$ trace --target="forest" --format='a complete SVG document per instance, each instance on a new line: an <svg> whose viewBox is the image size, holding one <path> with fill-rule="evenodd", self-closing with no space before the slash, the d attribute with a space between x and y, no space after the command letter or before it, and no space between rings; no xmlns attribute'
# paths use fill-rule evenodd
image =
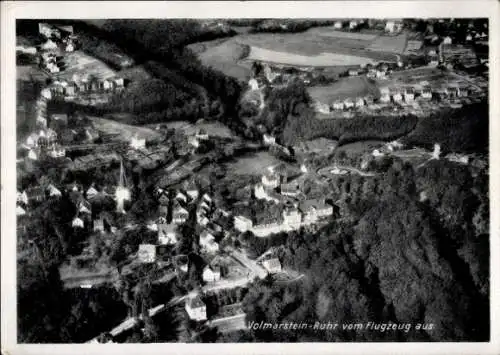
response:
<svg viewBox="0 0 500 355"><path fill-rule="evenodd" d="M488 200L487 175L484 171L475 177L467 167L436 161L416 170L395 159L386 172L375 179L352 178L336 181L333 190L339 193L341 217L314 234L305 230L264 239L245 234L239 240L258 256L269 248L280 246L278 255L284 267L304 272L307 276L300 282L287 285L277 285L267 280L254 283L242 302L248 321L304 322L327 321L344 323L373 321L382 322L433 323L433 330L402 332L362 332L356 331L320 332L297 332L281 330L253 330L241 338L249 341L489 341L489 269Z"/></svg>

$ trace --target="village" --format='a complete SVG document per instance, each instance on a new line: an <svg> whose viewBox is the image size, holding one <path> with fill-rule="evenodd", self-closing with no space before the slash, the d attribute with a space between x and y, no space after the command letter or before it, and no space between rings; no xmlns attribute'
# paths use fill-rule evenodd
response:
<svg viewBox="0 0 500 355"><path fill-rule="evenodd" d="M335 143L325 139L296 145L293 154L270 134L264 133L255 142L236 136L222 137L205 122L193 123L190 131L167 124L153 124L140 129L88 114L48 108L54 102L76 103L85 107L108 101L114 93L126 90L130 82L119 76L96 77L74 70L66 75L67 62L78 48L78 35L71 26L58 26L40 23L40 35L46 38L45 44L34 50L21 49L40 56L40 66L51 78L36 101L36 119L33 130L18 142L18 185L16 215L18 235L23 236L31 217L47 202L70 201L75 213L68 227L73 233L86 235L81 253L69 257L59 270L61 281L66 289L89 289L114 286L126 279L131 291L146 277L154 284L168 284L175 279L184 286L181 293L142 312L138 307L132 308L124 322L88 342L119 342L124 333L141 326L145 312L151 317L175 307L194 325L201 324L218 329L222 333L246 329L245 316L239 300L226 304L219 304L216 313L207 304L207 299L215 293L242 288L257 279L278 279L292 282L305 276L296 271L283 267L278 256L272 250L253 258L239 241L244 234L259 238L306 229L315 230L339 217L338 191L329 189L333 177L354 174L368 180L377 173L370 170L367 161L393 155L426 161L441 159L439 143L430 151L403 146L397 139L371 151L360 164L318 162L310 157L335 151ZM427 54L428 63L419 67L397 60L392 63L381 62L349 69L334 80L357 79L369 81L378 89L372 94L329 100L315 99L312 104L320 120L377 114L400 115L407 113L426 115L447 106L453 107L478 101L487 95L487 80L481 75L472 75L448 66L446 45L451 46L454 38L446 37ZM279 88L298 78L305 84L315 83L317 69L298 68L291 75L285 65L262 63L262 72L248 80L248 91L257 93L265 87ZM250 153L270 155L275 148L294 158L290 163L277 159L254 174L235 174L226 167ZM94 240L110 249L132 232L142 237L140 243L127 245L119 262L92 246ZM53 168L68 171L63 184L45 174L34 183L21 183L33 174ZM443 158L458 164L469 164L469 155L452 153ZM385 32L397 34L402 29L399 21L387 21ZM450 80L433 79L439 67L445 67ZM243 181L235 189L224 190L220 181ZM354 28L360 24L351 22L334 24L340 30ZM485 39L481 32L471 31L470 41ZM36 248L36 241L28 240L25 248ZM262 94L253 102L259 106L264 105Z"/></svg>

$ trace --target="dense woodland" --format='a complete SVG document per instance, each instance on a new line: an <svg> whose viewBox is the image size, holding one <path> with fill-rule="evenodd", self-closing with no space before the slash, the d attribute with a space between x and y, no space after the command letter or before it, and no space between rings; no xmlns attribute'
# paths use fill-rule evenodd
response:
<svg viewBox="0 0 500 355"><path fill-rule="evenodd" d="M343 322L383 322L434 323L434 330L402 332L371 332L349 331L340 332L253 331L252 336L242 335L248 341L433 341L460 340L487 341L489 337L489 264L487 175L483 173L473 177L469 168L449 163L433 162L417 170L396 160L385 173L374 179L353 178L337 180L333 189L340 196L341 218L315 233L306 230L265 239L245 235L239 240L258 256L270 247L283 246L278 253L284 267L304 272L306 276L301 282L278 286L266 280L257 282L251 287L243 302L248 321Z"/></svg>

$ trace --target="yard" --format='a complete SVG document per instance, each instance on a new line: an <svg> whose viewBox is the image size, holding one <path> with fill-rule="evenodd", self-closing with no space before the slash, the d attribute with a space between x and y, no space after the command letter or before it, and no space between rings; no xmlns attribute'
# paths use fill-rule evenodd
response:
<svg viewBox="0 0 500 355"><path fill-rule="evenodd" d="M234 162L232 162L225 164L226 171L230 174L239 175L247 175L260 176L266 171L268 167L279 164L284 162L273 156L267 152L260 152L258 153L250 154L246 156L239 158Z"/></svg>
<svg viewBox="0 0 500 355"><path fill-rule="evenodd" d="M308 88L308 92L313 100L317 100L321 102L330 104L336 100L342 100L346 98L354 98L358 96L365 96L370 94L374 96L378 96L379 90L376 84L365 77L359 76L355 77L349 77L343 78L333 84L324 86L316 86Z"/></svg>
<svg viewBox="0 0 500 355"><path fill-rule="evenodd" d="M76 52L67 53L64 60L66 64L66 69L63 71L55 75L56 78L72 81L75 74L81 78L85 76L89 77L92 76L102 79L110 78L115 76L116 72L103 62L93 57L88 55L81 51L74 51Z"/></svg>
<svg viewBox="0 0 500 355"><path fill-rule="evenodd" d="M120 139L127 141L129 141L133 136L137 135L138 138L145 138L148 140L152 140L161 138L161 134L158 132L152 129L144 127L130 125L118 122L114 120L96 117L89 117L97 130L105 132L107 134L119 134Z"/></svg>

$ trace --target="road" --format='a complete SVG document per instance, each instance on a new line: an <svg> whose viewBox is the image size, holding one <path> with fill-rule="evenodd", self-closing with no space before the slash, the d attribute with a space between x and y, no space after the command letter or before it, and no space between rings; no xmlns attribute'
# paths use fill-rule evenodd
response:
<svg viewBox="0 0 500 355"><path fill-rule="evenodd" d="M246 313L241 313L236 315L217 319L210 321L209 324L210 326L218 328L219 332L226 333L235 331L243 329L248 329L245 323Z"/></svg>

